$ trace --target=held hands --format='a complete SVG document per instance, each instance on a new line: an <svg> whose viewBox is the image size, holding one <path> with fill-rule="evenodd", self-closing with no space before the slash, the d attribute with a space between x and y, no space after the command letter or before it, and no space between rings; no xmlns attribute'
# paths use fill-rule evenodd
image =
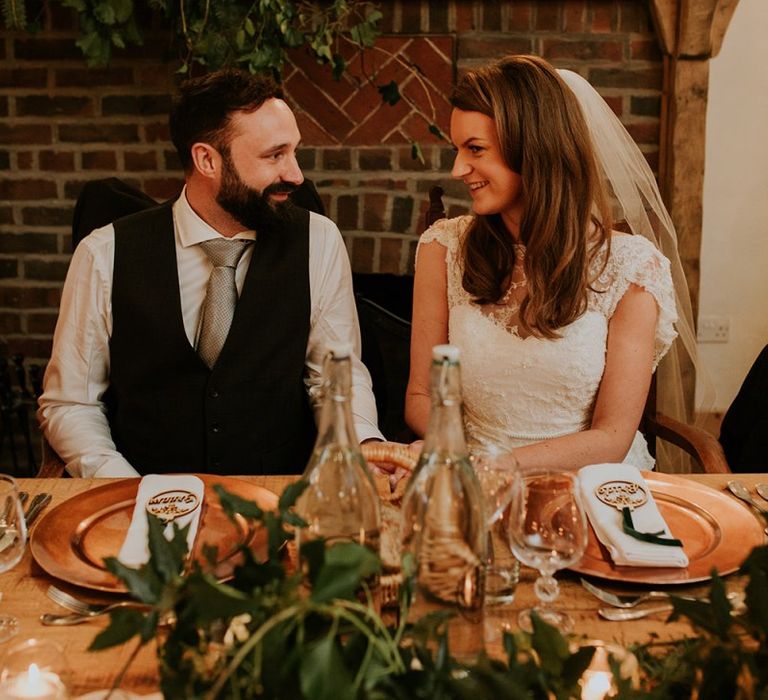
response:
<svg viewBox="0 0 768 700"><path fill-rule="evenodd" d="M388 477L391 489L394 490L400 480L408 476L415 466L424 441L419 440L407 445L402 443L373 441L365 442L361 447L364 456L373 474L382 474Z"/></svg>

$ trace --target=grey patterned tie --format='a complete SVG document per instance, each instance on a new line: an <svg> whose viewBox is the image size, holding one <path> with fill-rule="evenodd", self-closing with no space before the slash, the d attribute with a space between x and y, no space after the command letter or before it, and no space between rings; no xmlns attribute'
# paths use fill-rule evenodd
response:
<svg viewBox="0 0 768 700"><path fill-rule="evenodd" d="M239 261L246 249L253 241L222 239L205 240L199 244L208 256L214 267L210 275L203 305L199 338L197 350L199 355L209 368L213 368L229 333L238 298L235 280L235 272Z"/></svg>

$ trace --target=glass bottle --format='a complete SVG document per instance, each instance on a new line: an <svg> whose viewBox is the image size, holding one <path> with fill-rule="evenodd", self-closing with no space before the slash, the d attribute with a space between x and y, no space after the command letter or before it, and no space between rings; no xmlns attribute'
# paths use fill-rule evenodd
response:
<svg viewBox="0 0 768 700"><path fill-rule="evenodd" d="M413 600L408 619L413 621L430 612L449 610L457 614L447 623L451 653L457 657L472 658L483 649L484 568L487 556L487 536L481 488L470 462L463 429L459 349L449 345L434 346L431 373L431 408L428 428L419 460L403 499L403 541L404 569L412 578Z"/></svg>
<svg viewBox="0 0 768 700"><path fill-rule="evenodd" d="M323 394L316 443L302 478L308 481L309 485L296 502L296 511L309 525L297 531L297 546L301 548L301 541L323 537L329 545L339 542L357 542L380 554L380 505L373 479L361 453L353 422L351 408L351 344L338 343L331 347L324 363Z"/></svg>

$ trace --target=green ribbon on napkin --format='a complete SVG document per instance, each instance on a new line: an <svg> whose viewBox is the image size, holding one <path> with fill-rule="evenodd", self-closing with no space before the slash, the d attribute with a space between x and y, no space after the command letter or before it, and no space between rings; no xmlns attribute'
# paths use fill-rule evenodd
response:
<svg viewBox="0 0 768 700"><path fill-rule="evenodd" d="M644 533L636 530L632 519L631 510L628 506L622 507L623 521L623 532L632 537L639 540L650 543L668 546L678 546L682 547L682 543L679 539L663 537L660 536L666 531L662 530L651 533Z"/></svg>

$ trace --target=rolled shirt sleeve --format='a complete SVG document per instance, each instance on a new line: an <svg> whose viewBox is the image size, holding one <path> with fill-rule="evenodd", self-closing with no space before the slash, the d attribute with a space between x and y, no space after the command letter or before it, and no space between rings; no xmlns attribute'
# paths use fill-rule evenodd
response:
<svg viewBox="0 0 768 700"><path fill-rule="evenodd" d="M76 477L117 477L138 476L137 472L115 448L102 398L109 385L109 341L112 325L111 308L112 265L114 250L114 229L110 225L94 232L83 240L74 252L64 285L58 320L54 336L52 355L45 373L44 392L39 401L38 419L48 442L64 461L68 472Z"/></svg>
<svg viewBox="0 0 768 700"><path fill-rule="evenodd" d="M341 342L352 343L353 348L352 365L352 413L358 439L362 442L368 439L385 439L378 428L376 406L369 372L361 360L361 339L352 285L352 278L348 255L339 231L333 222L322 216L312 213L310 223L310 284L312 300L311 325L306 358L306 383L316 416L318 415L322 365L329 344Z"/></svg>

